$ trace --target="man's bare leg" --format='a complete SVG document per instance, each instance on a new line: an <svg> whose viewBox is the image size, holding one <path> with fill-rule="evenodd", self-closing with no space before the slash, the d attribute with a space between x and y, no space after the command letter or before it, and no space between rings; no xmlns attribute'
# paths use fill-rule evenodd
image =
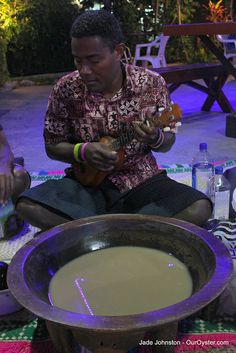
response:
<svg viewBox="0 0 236 353"><path fill-rule="evenodd" d="M44 231L61 224L70 221L71 219L59 215L52 211L26 198L22 197L17 203L16 206L16 210L20 217L25 220L32 225L39 228Z"/></svg>
<svg viewBox="0 0 236 353"><path fill-rule="evenodd" d="M171 217L178 219L186 221L200 226L204 224L211 216L212 211L211 204L207 199L200 199L188 207ZM159 215L162 215L163 211L161 207L156 205L155 202L150 203L152 204L148 204L140 209L137 214Z"/></svg>
<svg viewBox="0 0 236 353"><path fill-rule="evenodd" d="M211 216L212 210L210 202L206 199L200 199L194 203L190 206L173 216L175 218L187 221L196 225L202 226Z"/></svg>

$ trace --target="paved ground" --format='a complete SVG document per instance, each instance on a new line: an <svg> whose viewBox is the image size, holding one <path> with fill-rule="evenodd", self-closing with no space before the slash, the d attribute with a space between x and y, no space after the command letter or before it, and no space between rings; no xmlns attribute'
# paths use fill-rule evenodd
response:
<svg viewBox="0 0 236 353"><path fill-rule="evenodd" d="M14 153L17 156L24 155L26 167L30 171L65 169L66 164L50 160L45 154L42 134L44 117L47 101L51 86L31 86L29 87L22 87L9 91L0 91L0 122L4 127ZM183 85L172 94L172 99L179 104L183 111L183 124L179 131L176 143L170 152L163 154L155 154L157 159L161 164L184 163L191 163L192 158L198 148L199 142L207 142L211 153L216 161L222 161L236 159L236 138L230 138L225 136L225 115L215 103L210 113L201 112L201 107L207 95L190 87ZM225 84L224 90L227 96L236 110L236 81L230 81Z"/></svg>

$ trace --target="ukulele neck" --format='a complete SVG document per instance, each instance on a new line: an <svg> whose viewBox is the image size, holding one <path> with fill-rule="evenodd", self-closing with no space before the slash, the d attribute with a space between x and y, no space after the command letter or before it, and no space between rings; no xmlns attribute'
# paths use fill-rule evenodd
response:
<svg viewBox="0 0 236 353"><path fill-rule="evenodd" d="M173 123L176 127L178 122L178 126L181 125L180 120L181 122L182 113L178 105L176 104L172 104L171 106L165 109L160 108L156 114L156 115L146 119L147 126L149 126L148 122L150 121L152 125L152 126L161 128L165 129L166 128L170 129L169 124L173 127ZM126 145L134 139L135 135L134 129L130 128L129 128L125 131L120 131L120 134L118 138L114 139L111 143L111 148L116 151L120 149Z"/></svg>

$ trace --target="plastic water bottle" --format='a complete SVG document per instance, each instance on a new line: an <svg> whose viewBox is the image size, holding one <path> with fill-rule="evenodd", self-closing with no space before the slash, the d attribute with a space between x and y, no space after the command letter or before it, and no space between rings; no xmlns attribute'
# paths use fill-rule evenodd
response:
<svg viewBox="0 0 236 353"><path fill-rule="evenodd" d="M230 195L230 184L228 180L224 177L223 172L223 167L219 166L215 168L215 175L212 180L210 188L214 192L212 200L214 204L213 217L213 218L221 220L225 220L229 219L229 215Z"/></svg>
<svg viewBox="0 0 236 353"><path fill-rule="evenodd" d="M208 195L209 183L210 178L215 175L214 174L214 166L212 157L210 155L207 150L207 144L205 143L200 143L199 148L199 152L194 156L192 164L192 187Z"/></svg>

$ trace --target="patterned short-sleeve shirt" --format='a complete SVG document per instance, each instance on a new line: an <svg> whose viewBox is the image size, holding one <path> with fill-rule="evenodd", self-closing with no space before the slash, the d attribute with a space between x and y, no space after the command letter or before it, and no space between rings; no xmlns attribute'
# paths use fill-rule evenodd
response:
<svg viewBox="0 0 236 353"><path fill-rule="evenodd" d="M126 139L130 136L131 141L128 141L124 148L125 158L122 168L108 175L108 177L122 193L138 185L158 173L158 166L149 146L132 138L132 123L135 121L145 121L147 117L159 107L166 107L170 105L170 97L164 79L158 74L144 68L128 65L124 65L125 78L122 88L110 99L105 98L102 94L98 93L89 92L82 81L78 71L75 71L61 78L55 85L49 98L48 107L45 119L44 136L46 144L56 144L60 142L66 142L75 143L88 141L91 142L96 142L105 136L110 136L116 139L124 137Z"/></svg>

